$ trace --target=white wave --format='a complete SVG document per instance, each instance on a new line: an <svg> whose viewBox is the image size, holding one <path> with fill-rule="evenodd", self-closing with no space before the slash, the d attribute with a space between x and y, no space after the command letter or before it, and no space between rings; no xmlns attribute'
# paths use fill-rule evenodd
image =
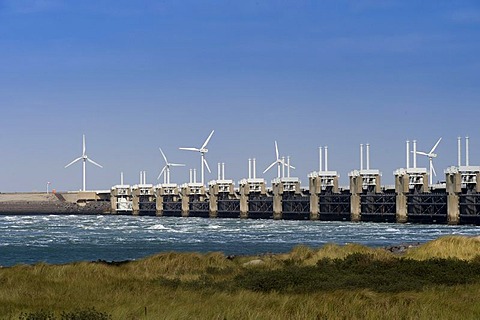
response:
<svg viewBox="0 0 480 320"><path fill-rule="evenodd" d="M81 228L79 229L88 230L96 230L99 228L94 226L88 226L83 225L79 226Z"/></svg>
<svg viewBox="0 0 480 320"><path fill-rule="evenodd" d="M22 220L21 217L15 216L5 216L1 218L1 220L10 221L15 221L20 220L20 221Z"/></svg>
<svg viewBox="0 0 480 320"><path fill-rule="evenodd" d="M388 227L390 228L385 229L386 232L400 232L400 230L399 229Z"/></svg>
<svg viewBox="0 0 480 320"><path fill-rule="evenodd" d="M168 228L161 224L157 224L153 225L147 228L147 230L170 230L172 229Z"/></svg>
<svg viewBox="0 0 480 320"><path fill-rule="evenodd" d="M131 230L138 229L138 226L135 226L128 225L124 226L117 226L113 229L118 230ZM149 229L155 229L150 227L151 228L146 228Z"/></svg>

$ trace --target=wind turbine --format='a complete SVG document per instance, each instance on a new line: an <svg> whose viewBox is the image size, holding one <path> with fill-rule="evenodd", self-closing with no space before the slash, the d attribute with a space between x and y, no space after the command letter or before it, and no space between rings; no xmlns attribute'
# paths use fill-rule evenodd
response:
<svg viewBox="0 0 480 320"><path fill-rule="evenodd" d="M278 170L278 178L282 177L281 176L281 166L288 166L285 162L283 158L281 159L279 156L278 145L276 140L275 142L275 146L276 160L263 171L263 173L265 173L269 170L270 170L276 163L278 167L277 172ZM289 167L293 169L295 169L296 168L290 165Z"/></svg>
<svg viewBox="0 0 480 320"><path fill-rule="evenodd" d="M180 164L172 163L168 162L168 161L164 153L160 147L159 149L165 161L165 165L162 169L158 177L157 176L157 180L160 179L160 178L163 173L164 177L164 184L170 184L170 167L176 167L185 166L185 164Z"/></svg>
<svg viewBox="0 0 480 320"><path fill-rule="evenodd" d="M65 166L65 168L66 168L75 163L81 160L83 161L83 187L82 191L86 191L86 163L87 161L101 168L103 168L101 165L95 162L89 158L88 157L86 154L86 148L85 139L85 135L83 135L83 147L82 156L77 158Z"/></svg>
<svg viewBox="0 0 480 320"><path fill-rule="evenodd" d="M211 171L207 162L205 158L205 154L209 151L206 147L212 136L214 132L214 130L212 130L210 134L203 144L200 148L186 147L188 148L182 147L178 148L181 150L194 151L200 152L201 156L201 182L203 186L204 184L204 167L205 165L209 173L211 173Z"/></svg>
<svg viewBox="0 0 480 320"><path fill-rule="evenodd" d="M435 145L433 147L428 153L420 151L416 151L417 154L427 156L429 159L429 167L430 181L430 185L434 184L433 183L433 173L436 177L436 172L433 165L433 158L436 158L437 156L436 152L435 154L434 152L437 147L441 141L442 139L443 138L439 138Z"/></svg>

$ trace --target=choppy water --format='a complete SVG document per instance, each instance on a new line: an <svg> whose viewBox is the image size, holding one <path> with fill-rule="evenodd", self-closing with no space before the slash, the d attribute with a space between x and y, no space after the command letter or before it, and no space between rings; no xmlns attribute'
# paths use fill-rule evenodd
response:
<svg viewBox="0 0 480 320"><path fill-rule="evenodd" d="M138 259L155 253L169 251L221 251L227 254L247 254L287 252L296 245L303 244L313 247L317 247L327 243L345 244L354 242L372 246L383 246L408 242L425 242L447 234L480 235L480 227L470 226L364 223L305 221L218 219L161 217L106 216L75 216L0 216L0 265L7 266L23 263L30 264L43 261L50 263L63 263L75 261Z"/></svg>

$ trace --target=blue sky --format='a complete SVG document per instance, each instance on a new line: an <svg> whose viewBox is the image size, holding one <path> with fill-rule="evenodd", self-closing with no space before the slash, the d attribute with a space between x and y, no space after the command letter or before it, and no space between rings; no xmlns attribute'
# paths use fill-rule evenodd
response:
<svg viewBox="0 0 480 320"><path fill-rule="evenodd" d="M443 137L435 164L438 172L456 163L456 136L470 135L471 164L480 165L480 136L478 126L480 115L480 6L477 1L209 1L132 1L0 0L0 151L0 192L44 190L47 180L58 190L78 190L81 186L81 164L63 167L81 154L82 133L87 135L87 154L105 169L88 166L87 184L90 189L107 189L119 182L119 172L124 171L126 183L137 183L139 170L146 170L149 182L154 183L163 164L158 147L162 148L172 162L186 163L188 167L172 169L172 181L182 183L188 181L188 168L199 167L199 156L177 148L201 145L212 129L216 131L210 143L207 158L212 169L220 162L226 162L226 176L236 181L248 175L248 158L257 157L258 176L274 159L274 140L278 141L281 155L290 155L296 168L292 173L308 185L307 173L318 169L318 146L329 145L329 168L338 171L343 185L347 184L349 171L359 168L358 144L371 143L371 166L382 170L385 184L393 183L392 171L405 165L405 139L417 139L421 150L430 149L439 137ZM277 174L274 170L262 176L269 182ZM427 159L419 158L419 166L427 166ZM214 171L206 181L217 176Z"/></svg>

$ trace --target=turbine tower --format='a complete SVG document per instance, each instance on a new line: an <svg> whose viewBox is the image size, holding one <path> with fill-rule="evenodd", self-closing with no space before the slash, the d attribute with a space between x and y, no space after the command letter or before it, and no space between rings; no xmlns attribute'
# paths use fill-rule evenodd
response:
<svg viewBox="0 0 480 320"><path fill-rule="evenodd" d="M294 169L296 168L288 164L286 164L284 158L280 158L279 156L278 145L276 140L275 142L275 148L276 160L266 168L263 172L264 173L265 173L269 170L270 170L276 163L278 167L277 170L277 177L280 178L281 178L281 171L282 165L284 166L288 166L286 167Z"/></svg>
<svg viewBox="0 0 480 320"><path fill-rule="evenodd" d="M165 166L162 169L158 177L157 176L157 181L162 175L163 174L164 176L164 184L170 184L170 167L178 167L185 166L185 164L169 163L164 153L160 147L159 149L163 157L165 162Z"/></svg>
<svg viewBox="0 0 480 320"><path fill-rule="evenodd" d="M420 151L416 151L417 154L427 156L429 159L429 169L430 181L430 185L434 184L433 183L433 175L437 176L436 175L436 172L434 168L433 162L433 158L436 158L437 156L436 152L435 154L434 152L437 147L441 141L442 139L443 138L439 138L435 145L433 147L428 153Z"/></svg>
<svg viewBox="0 0 480 320"><path fill-rule="evenodd" d="M86 154L86 148L85 139L85 135L83 135L83 147L82 156L77 158L65 166L65 168L66 168L75 163L81 160L83 161L83 186L82 191L86 191L86 163L87 161L101 168L103 168L102 166L89 158L88 157Z"/></svg>
<svg viewBox="0 0 480 320"><path fill-rule="evenodd" d="M203 186L204 184L204 168L205 166L210 174L212 172L211 171L207 162L205 158L205 154L208 153L208 149L206 147L212 136L214 132L214 130L212 130L210 134L203 144L200 148L189 147L185 148L186 147L182 147L178 148L181 150L194 151L200 152L201 156L201 182Z"/></svg>

